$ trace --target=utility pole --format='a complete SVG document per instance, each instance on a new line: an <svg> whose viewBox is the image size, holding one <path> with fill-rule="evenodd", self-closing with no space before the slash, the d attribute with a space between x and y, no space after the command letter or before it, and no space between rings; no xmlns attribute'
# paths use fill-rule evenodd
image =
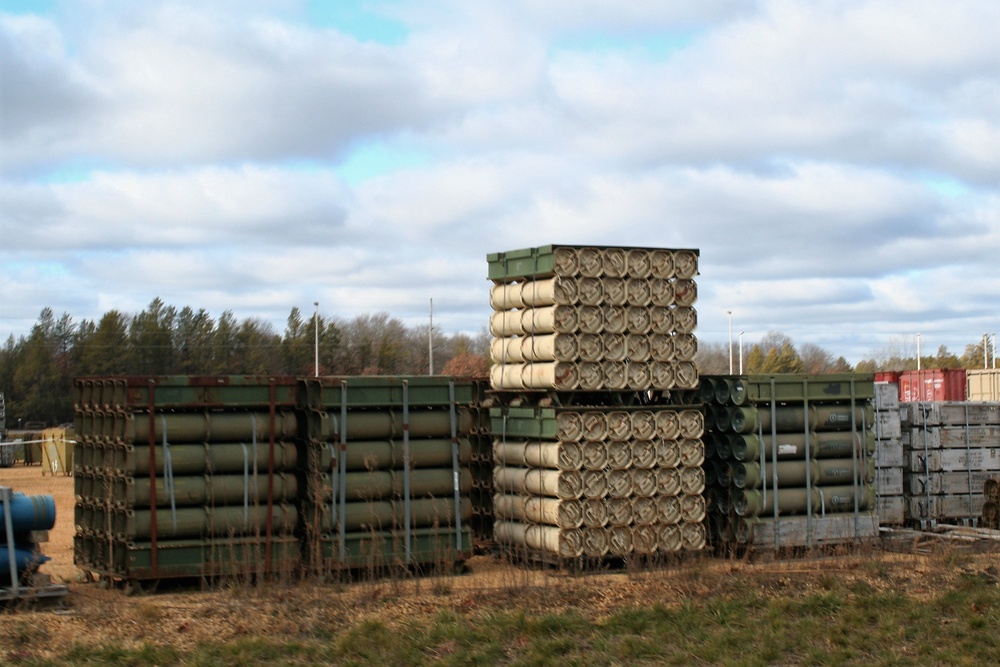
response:
<svg viewBox="0 0 1000 667"><path fill-rule="evenodd" d="M729 375L733 375L733 361L734 363L733 354L733 338L732 315L732 311L727 309L727 313L729 322L729 344L728 348L729 364Z"/></svg>
<svg viewBox="0 0 1000 667"><path fill-rule="evenodd" d="M429 367L429 375L434 375L433 344L433 297L430 301L429 322L428 337Z"/></svg>
<svg viewBox="0 0 1000 667"><path fill-rule="evenodd" d="M314 304L315 308L314 317L314 361L315 377L319 378L319 332L318 309L319 302L315 300Z"/></svg>

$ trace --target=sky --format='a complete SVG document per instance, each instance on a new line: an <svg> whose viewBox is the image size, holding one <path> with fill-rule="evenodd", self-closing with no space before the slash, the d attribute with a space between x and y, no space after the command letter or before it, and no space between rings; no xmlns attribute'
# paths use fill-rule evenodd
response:
<svg viewBox="0 0 1000 667"><path fill-rule="evenodd" d="M0 0L0 337L27 335L43 308L94 321L110 309L136 314L158 296L165 304L269 320L280 333L291 308L333 319L386 311L410 326L425 326L433 298L434 324L442 333L479 333L489 322L486 254L556 244L699 249L698 340L721 344L742 332L749 343L774 330L856 362L892 345L932 354L942 344L957 354L1000 326L1000 4L992 0L634 0L624 4L590 0Z"/></svg>

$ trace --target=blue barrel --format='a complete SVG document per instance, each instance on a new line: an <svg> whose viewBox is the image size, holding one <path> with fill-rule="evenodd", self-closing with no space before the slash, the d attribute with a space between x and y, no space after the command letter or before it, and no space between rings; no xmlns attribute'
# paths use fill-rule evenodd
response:
<svg viewBox="0 0 1000 667"><path fill-rule="evenodd" d="M14 550L16 566L17 571L19 575L27 571L34 571L40 565L52 559L42 554L32 547L16 546ZM0 544L0 582L10 582L10 557L9 550L6 544Z"/></svg>
<svg viewBox="0 0 1000 667"><path fill-rule="evenodd" d="M49 530L54 527L56 516L56 506L52 496L44 495L29 496L19 492L12 492L10 500L10 511L13 523L13 529L14 533L38 530ZM6 526L3 520L4 503L0 500L0 545L6 545Z"/></svg>

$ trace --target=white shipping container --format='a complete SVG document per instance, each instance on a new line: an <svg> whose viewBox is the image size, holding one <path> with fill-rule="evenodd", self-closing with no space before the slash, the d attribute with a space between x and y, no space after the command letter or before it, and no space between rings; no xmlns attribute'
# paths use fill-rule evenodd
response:
<svg viewBox="0 0 1000 667"><path fill-rule="evenodd" d="M987 449L939 449L926 452L914 450L909 453L909 470L916 473L937 472L986 471L1000 470L1000 449L994 448Z"/></svg>
<svg viewBox="0 0 1000 667"><path fill-rule="evenodd" d="M972 401L989 401L993 402L1000 401L1000 369L971 369L967 370L967 400Z"/></svg>

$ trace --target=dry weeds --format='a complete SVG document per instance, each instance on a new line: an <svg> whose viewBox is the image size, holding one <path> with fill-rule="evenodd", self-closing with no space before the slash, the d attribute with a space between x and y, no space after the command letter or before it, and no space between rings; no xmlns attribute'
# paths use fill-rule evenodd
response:
<svg viewBox="0 0 1000 667"><path fill-rule="evenodd" d="M42 551L53 559L41 568L55 581L68 584L70 593L59 606L38 609L22 605L0 612L0 637L26 637L33 658L53 658L64 654L72 645L117 645L127 649L147 642L187 650L205 642L225 642L245 637L284 639L334 637L369 618L397 628L446 612L460 615L517 610L530 614L557 613L571 609L584 618L600 621L622 610L659 604L667 607L748 587L784 597L821 593L834 587L844 591L893 591L919 601L938 594L960 576L974 575L995 583L1000 551L977 553L945 548L929 554L899 553L876 550L795 560L763 562L692 558L667 567L586 574L513 566L486 555L470 560L471 574L333 584L235 586L204 590L161 591L153 595L130 596L86 581L73 563L73 483L70 477L43 475L39 467L0 468L0 484L30 494L53 494L57 505L57 523Z"/></svg>

